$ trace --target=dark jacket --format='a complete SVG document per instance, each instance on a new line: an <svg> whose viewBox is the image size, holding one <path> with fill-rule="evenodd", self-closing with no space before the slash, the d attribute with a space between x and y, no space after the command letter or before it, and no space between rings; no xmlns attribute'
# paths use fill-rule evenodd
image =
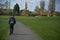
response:
<svg viewBox="0 0 60 40"><path fill-rule="evenodd" d="M10 23L12 18L14 21L13 26L16 22L16 21L14 17L11 17L9 20L9 24L11 25Z"/></svg>

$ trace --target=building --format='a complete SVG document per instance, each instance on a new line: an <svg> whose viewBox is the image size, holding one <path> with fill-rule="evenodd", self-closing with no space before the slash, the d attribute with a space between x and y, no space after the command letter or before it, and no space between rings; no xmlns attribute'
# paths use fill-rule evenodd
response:
<svg viewBox="0 0 60 40"><path fill-rule="evenodd" d="M40 9L37 5L34 10L34 14L39 15L40 13Z"/></svg>
<svg viewBox="0 0 60 40"><path fill-rule="evenodd" d="M22 14L23 16L27 15L27 2L25 2L25 8L22 12Z"/></svg>
<svg viewBox="0 0 60 40"><path fill-rule="evenodd" d="M41 16L47 16L47 10L43 7L45 7L45 2L46 1L42 0L40 2L40 9L37 5L35 8L34 12L37 16L37 14Z"/></svg>

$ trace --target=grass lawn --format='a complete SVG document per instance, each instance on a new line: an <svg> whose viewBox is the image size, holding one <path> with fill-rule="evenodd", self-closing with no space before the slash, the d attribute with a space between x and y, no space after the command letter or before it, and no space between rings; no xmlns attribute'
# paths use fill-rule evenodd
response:
<svg viewBox="0 0 60 40"><path fill-rule="evenodd" d="M14 17L16 18L16 20L26 25L30 28L38 35L44 40L60 40L60 16L58 17L33 17L21 16L17 17L19 16ZM8 30L8 16L0 16L0 40L4 40L6 37Z"/></svg>
<svg viewBox="0 0 60 40"><path fill-rule="evenodd" d="M5 40L8 34L8 26L7 21L7 17L0 16L0 40Z"/></svg>
<svg viewBox="0 0 60 40"><path fill-rule="evenodd" d="M30 28L38 35L44 40L60 40L60 16L58 17L27 17L23 16L25 17L15 17L17 21L18 21L26 25Z"/></svg>

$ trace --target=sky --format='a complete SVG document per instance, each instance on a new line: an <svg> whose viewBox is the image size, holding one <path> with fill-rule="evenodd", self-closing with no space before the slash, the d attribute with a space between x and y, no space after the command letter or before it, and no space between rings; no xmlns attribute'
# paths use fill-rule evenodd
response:
<svg viewBox="0 0 60 40"><path fill-rule="evenodd" d="M60 13L60 0L56 0L56 11L59 11Z"/></svg>
<svg viewBox="0 0 60 40"><path fill-rule="evenodd" d="M38 6L39 6L40 9L40 0L11 0L11 8L13 8L16 3L18 3L20 8L20 9L24 9L25 7L25 2L29 3L28 4L28 8L27 9L31 11L34 11L35 7ZM49 1L47 0L44 1L47 2L45 7L47 10L48 7L47 6Z"/></svg>
<svg viewBox="0 0 60 40"><path fill-rule="evenodd" d="M11 2L10 7L12 9L13 9L15 4L18 3L21 11L22 8L23 10L25 6L25 2L29 3L28 4L28 10L33 11L34 11L35 7L38 6L39 6L40 9L40 1L42 0L10 0L10 4ZM60 13L60 0L56 0L56 4L55 2L56 6L55 8L57 12L58 10ZM45 2L45 9L48 9L49 0L44 0Z"/></svg>

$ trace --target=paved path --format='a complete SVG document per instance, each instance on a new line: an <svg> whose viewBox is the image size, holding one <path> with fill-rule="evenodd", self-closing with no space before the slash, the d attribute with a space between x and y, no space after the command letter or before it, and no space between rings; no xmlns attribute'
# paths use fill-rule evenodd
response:
<svg viewBox="0 0 60 40"><path fill-rule="evenodd" d="M14 30L13 34L9 36L7 40L42 40L38 37L37 36L36 34L33 33L35 32L33 32L27 27L25 25L18 22L17 22L14 28Z"/></svg>

